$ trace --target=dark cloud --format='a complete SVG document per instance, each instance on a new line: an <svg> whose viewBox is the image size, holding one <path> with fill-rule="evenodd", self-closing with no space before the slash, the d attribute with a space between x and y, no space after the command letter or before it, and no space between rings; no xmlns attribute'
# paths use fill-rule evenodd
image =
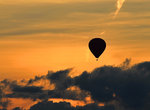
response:
<svg viewBox="0 0 150 110"><path fill-rule="evenodd" d="M30 79L28 82L28 86L29 85L35 82L40 81L40 80L45 78L45 76L35 76L35 78L34 79Z"/></svg>
<svg viewBox="0 0 150 110"><path fill-rule="evenodd" d="M71 70L72 69L65 69L67 70L63 70L55 72L47 72L49 73L45 76L40 76L42 77L37 76L33 79L28 80L25 86L24 86L17 84L17 82L11 84L10 82L6 80L2 81L4 83L5 83L10 86L10 88L12 92L11 94L7 94L7 97L12 98L30 98L34 100L39 99L43 100L51 98L62 98L67 99L80 100L84 100L89 94L89 93L83 90L79 92L79 90L73 90L75 91L70 90L66 90L71 86L73 86L74 83L72 78L68 76L68 75ZM44 87L34 86L34 82L35 83L41 80L49 80L49 84L53 84L55 85L55 89L53 90L43 90ZM24 83L27 81L23 81Z"/></svg>
<svg viewBox="0 0 150 110"><path fill-rule="evenodd" d="M68 69L55 72L50 72L46 75L41 77L35 77L35 78L28 81L26 86L22 86L18 85L15 81L11 83L7 80L2 81L0 82L8 86L9 85L13 93L11 94L7 94L7 97L17 97L37 99L47 100L50 98L60 98L76 100L82 100L84 101L86 97L90 95L95 102L96 103L100 102L104 102L107 107L111 105L112 109L113 110L122 110L126 109L131 110L149 110L150 108L150 62L146 62L140 63L130 67L130 59L127 59L123 64L117 67L109 66L105 66L98 68L91 72L90 73L85 71L81 75L74 78L72 78L68 75L72 69ZM49 81L50 84L54 84L56 89L52 90L43 90L43 87L35 86L32 85L33 83L44 79ZM34 106L43 106L43 104L47 104L44 106L53 106L58 104L54 104L54 105L50 102L42 102ZM71 90L67 88L73 87L71 86L79 87L80 90ZM90 107L89 104L85 110L89 110ZM64 106L64 103L61 105L59 106ZM68 108L71 109L75 109L73 108ZM103 110L102 107L100 110ZM107 110L106 107L104 110ZM82 110L82 108L78 109ZM66 110L68 109L67 107Z"/></svg>
<svg viewBox="0 0 150 110"><path fill-rule="evenodd" d="M142 110L140 109L148 110L146 106L150 103L150 62L145 62L136 65L128 69L124 70L119 67L106 66L95 69L93 72L89 73L85 72L81 75L75 78L76 85L77 85L82 89L90 92L93 99L104 102L109 102L115 100L119 101L124 107L129 109L130 108L134 110ZM114 95L115 93L115 97Z"/></svg>
<svg viewBox="0 0 150 110"><path fill-rule="evenodd" d="M75 78L76 82L75 86L76 85L78 86L82 89L90 92L92 96L93 99L100 101L105 102L113 100L113 92L115 88L113 86L111 89L112 84L115 83L117 84L116 79L116 77L120 77L119 76L119 74L115 75L116 76L114 79L114 74L119 73L120 73L121 69L120 68L108 67L101 67L101 68L94 70L90 75L88 72L84 72L81 76ZM120 78L117 78L118 79Z"/></svg>
<svg viewBox="0 0 150 110"><path fill-rule="evenodd" d="M47 92L42 90L43 87L34 86L30 86L28 83L24 86L17 83L19 82L15 81L4 80L0 82L1 86L2 84L4 89L2 90L8 91L11 93L7 93L5 96L5 98L30 98L35 100L36 99L44 98L42 97L47 94Z"/></svg>
<svg viewBox="0 0 150 110"><path fill-rule="evenodd" d="M78 107L74 110L115 110L114 106L110 105L108 106L101 107L96 104L89 104L87 105L82 107Z"/></svg>
<svg viewBox="0 0 150 110"><path fill-rule="evenodd" d="M17 107L12 110L21 110L21 108Z"/></svg>
<svg viewBox="0 0 150 110"><path fill-rule="evenodd" d="M60 91L62 90L51 90L53 91L48 91L48 97L51 98L62 98L67 99L80 100L85 100L85 96L86 98L89 94L89 93L85 91L81 91L79 94L78 91L64 90Z"/></svg>
<svg viewBox="0 0 150 110"><path fill-rule="evenodd" d="M7 110L7 108L10 103L10 102L5 96L5 92L4 91L6 86L0 82L0 110ZM4 79L4 81L5 81L5 80ZM5 98L5 99L4 100L4 98Z"/></svg>
<svg viewBox="0 0 150 110"><path fill-rule="evenodd" d="M24 92L33 93L37 93L42 91L42 87L28 86L17 86L12 89L14 92Z"/></svg>
<svg viewBox="0 0 150 110"><path fill-rule="evenodd" d="M51 109L52 110L73 110L73 109L69 103L62 102L60 103L56 103L44 101L45 102L41 102L31 107L30 110L47 110Z"/></svg>
<svg viewBox="0 0 150 110"><path fill-rule="evenodd" d="M44 101L42 102L41 102L31 107L30 110L114 110L114 107L110 106L102 107L100 107L95 104L90 104L83 107L71 107L71 105L70 104L65 102L56 103Z"/></svg>
<svg viewBox="0 0 150 110"><path fill-rule="evenodd" d="M55 73L53 73L49 72L47 76L47 79L49 79L51 83L55 84L55 88L61 90L65 90L66 89L73 84L72 80L73 81L71 77L68 76L68 75L71 70L72 69L68 69L66 70L59 71Z"/></svg>
<svg viewBox="0 0 150 110"><path fill-rule="evenodd" d="M29 98L34 100L39 99L43 99L44 98L45 99L47 95L47 91L42 90L42 87L30 86L23 86L17 85L13 87L11 87L11 89L13 93L5 95L10 98Z"/></svg>

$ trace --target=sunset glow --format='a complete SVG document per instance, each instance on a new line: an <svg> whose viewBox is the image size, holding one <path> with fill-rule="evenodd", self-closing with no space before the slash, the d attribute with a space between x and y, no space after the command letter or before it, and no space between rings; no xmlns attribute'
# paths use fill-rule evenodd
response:
<svg viewBox="0 0 150 110"><path fill-rule="evenodd" d="M61 110L87 110L149 110L150 88L150 41L150 0L0 0L0 109L11 110L21 110L25 109L30 110Z"/></svg>

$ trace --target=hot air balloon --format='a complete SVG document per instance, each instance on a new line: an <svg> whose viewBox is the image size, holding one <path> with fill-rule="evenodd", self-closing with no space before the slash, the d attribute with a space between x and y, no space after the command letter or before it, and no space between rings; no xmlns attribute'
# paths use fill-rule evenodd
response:
<svg viewBox="0 0 150 110"><path fill-rule="evenodd" d="M106 47L106 43L103 39L99 38L96 38L92 39L89 43L89 48L90 50L97 59L97 62L99 57L102 53L103 53Z"/></svg>

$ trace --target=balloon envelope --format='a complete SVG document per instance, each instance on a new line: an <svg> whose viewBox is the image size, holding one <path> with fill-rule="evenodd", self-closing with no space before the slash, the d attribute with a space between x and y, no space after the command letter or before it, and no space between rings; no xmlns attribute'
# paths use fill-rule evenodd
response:
<svg viewBox="0 0 150 110"><path fill-rule="evenodd" d="M104 40L100 38L96 38L92 39L89 43L89 48L90 50L96 58L100 58L99 57L104 51L106 47L106 44Z"/></svg>

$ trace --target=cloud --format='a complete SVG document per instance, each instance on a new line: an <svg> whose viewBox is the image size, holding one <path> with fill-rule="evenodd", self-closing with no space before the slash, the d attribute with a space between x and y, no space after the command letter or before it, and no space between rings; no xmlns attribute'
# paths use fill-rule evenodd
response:
<svg viewBox="0 0 150 110"><path fill-rule="evenodd" d="M42 87L40 87L30 86L32 87L28 86L23 87L21 86L17 86L12 89L14 92L24 92L33 93L37 93L42 91Z"/></svg>
<svg viewBox="0 0 150 110"><path fill-rule="evenodd" d="M12 110L21 110L21 108L17 107Z"/></svg>
<svg viewBox="0 0 150 110"><path fill-rule="evenodd" d="M114 15L114 18L117 16L125 1L126 0L118 0L117 3L117 9Z"/></svg>
<svg viewBox="0 0 150 110"><path fill-rule="evenodd" d="M81 91L78 87L78 90L72 90L68 88L74 85L73 81L74 80L70 77L68 75L71 70L72 69L65 69L67 70L63 70L55 72L50 72L45 76L40 76L42 77L35 76L35 78L27 81L22 81L23 85L20 84L15 81L14 80L11 84L11 81L5 80L1 81L1 83L5 84L5 88L7 84L8 87L9 85L9 90L12 92L8 94L5 96L8 98L29 98L34 100L39 99L44 100L48 100L50 98L62 98L67 99L80 100L84 100L89 94L89 93L83 90ZM45 83L49 83L50 84L40 85L36 85L36 83L45 81L46 80L50 81ZM51 85L49 87L52 85L54 85L54 89L51 90L50 88L45 89L47 88L43 87L47 85Z"/></svg>
<svg viewBox="0 0 150 110"><path fill-rule="evenodd" d="M60 103L46 102L42 102L40 103L39 103L31 107L30 110L46 110L50 109L55 110L73 110L69 103L65 103L65 102Z"/></svg>
<svg viewBox="0 0 150 110"><path fill-rule="evenodd" d="M126 108L136 110L142 110L140 109L148 110L147 107L150 97L150 62L145 62L136 65L128 69L124 70L119 67L106 66L95 69L93 72L89 73L85 72L81 75L75 78L76 82L75 86L76 85L78 86L82 89L90 92L93 99L104 102L110 102L114 100L118 101ZM114 95L115 93L115 97Z"/></svg>
<svg viewBox="0 0 150 110"><path fill-rule="evenodd" d="M8 99L6 98L5 97L5 88L6 86L0 82L0 109L4 110L8 109L7 108L10 103ZM4 81L5 81L5 80L4 79Z"/></svg>
<svg viewBox="0 0 150 110"><path fill-rule="evenodd" d="M94 71L90 72L85 71L80 75L76 77L72 78L68 75L72 69L68 69L55 72L49 72L47 75L39 77L35 77L34 79L30 79L24 86L20 85L14 81L12 83L7 80L2 81L0 82L6 85L11 87L8 88L10 88L12 92L11 94L7 94L6 97L10 97L16 98L20 97L25 98L30 98L35 100L40 99L44 100L47 102L42 102L34 106L38 106L42 107L45 104L49 107L56 105L58 105L46 101L50 98L59 98L85 101L85 97L89 96L93 99L95 104L101 102L105 103L105 107L111 106L113 110L122 110L126 109L133 110L149 110L150 106L149 102L150 96L150 62L145 62L137 64L130 66L130 59L126 59L126 60L122 65L118 66L105 66L97 68ZM31 85L34 83L38 81L43 79L48 80L50 84L54 84L55 88L52 90L43 90L43 86L39 86ZM60 104L63 104L59 106L62 106L67 105L63 103ZM87 106L86 110L88 110L89 106ZM103 110L101 107L100 110ZM106 107L104 110L107 110ZM74 89L70 89L73 88L74 86Z"/></svg>
<svg viewBox="0 0 150 110"><path fill-rule="evenodd" d="M75 107L77 108L71 107L72 106L68 103L63 102L57 103L50 102L44 101L42 102L41 102L31 107L30 110L51 110L49 109L54 110L114 110L114 108L112 106L100 107L98 105L94 104L90 104L83 107Z"/></svg>
<svg viewBox="0 0 150 110"><path fill-rule="evenodd" d="M1 85L3 85L3 92L6 93L4 97L2 98L29 98L34 100L42 98L44 94L45 95L46 94L44 90L41 89L44 87L39 86L41 87L37 86L31 86L24 82L26 84L22 85L20 84L16 81L14 81L4 80L0 82Z"/></svg>
<svg viewBox="0 0 150 110"><path fill-rule="evenodd" d="M0 1L0 4L22 4L26 3L27 4L32 3L30 4L37 3L56 3L60 4L61 2L61 4L68 3L81 2L82 3L85 1L81 0L75 0L77 1L71 0L63 0L65 1L59 0L54 0L56 1L50 0L42 0L44 1L38 0L28 0L24 1L20 0L22 1L18 0L7 0L5 1ZM93 2L94 1L94 2L99 0L87 0L86 2Z"/></svg>
<svg viewBox="0 0 150 110"><path fill-rule="evenodd" d="M22 86L16 85L18 86L12 87L12 93L11 94L7 94L6 97L9 98L29 98L33 100L42 99L46 99L47 93L46 91L42 90L42 87L30 86Z"/></svg>
<svg viewBox="0 0 150 110"><path fill-rule="evenodd" d="M40 76L39 78L39 76L35 76L34 79L30 79L27 84L29 85L40 80L46 78L44 76Z"/></svg>
<svg viewBox="0 0 150 110"><path fill-rule="evenodd" d="M82 3L71 3L59 4L55 3L49 4L51 3L47 3L37 4L39 3L24 5L25 4L13 5L4 5L3 3L3 7L0 7L0 11L2 15L0 18L0 23L1 23L0 27L1 31L0 33L0 37L6 36L27 35L42 33L71 33L90 32L88 31L97 29L96 26L90 26L89 23L91 20L95 19L99 20L99 16L103 20L101 16L105 17L106 14L112 12L110 7L113 7L113 3L111 0L110 2L106 1L101 2L97 1L98 2L85 2L81 4ZM80 26L82 21L87 21L88 25L84 25ZM68 21L70 25L67 26L66 23L68 23ZM1 9L6 11L1 12ZM77 26L77 22L79 22L78 24Z"/></svg>
<svg viewBox="0 0 150 110"><path fill-rule="evenodd" d="M49 72L47 76L47 78L52 82L50 83L54 83L55 84L55 88L60 90L64 90L68 88L70 85L71 87L72 82L72 78L68 76L68 75L71 70L72 69L68 69L66 70L59 71L55 73L53 73Z"/></svg>

